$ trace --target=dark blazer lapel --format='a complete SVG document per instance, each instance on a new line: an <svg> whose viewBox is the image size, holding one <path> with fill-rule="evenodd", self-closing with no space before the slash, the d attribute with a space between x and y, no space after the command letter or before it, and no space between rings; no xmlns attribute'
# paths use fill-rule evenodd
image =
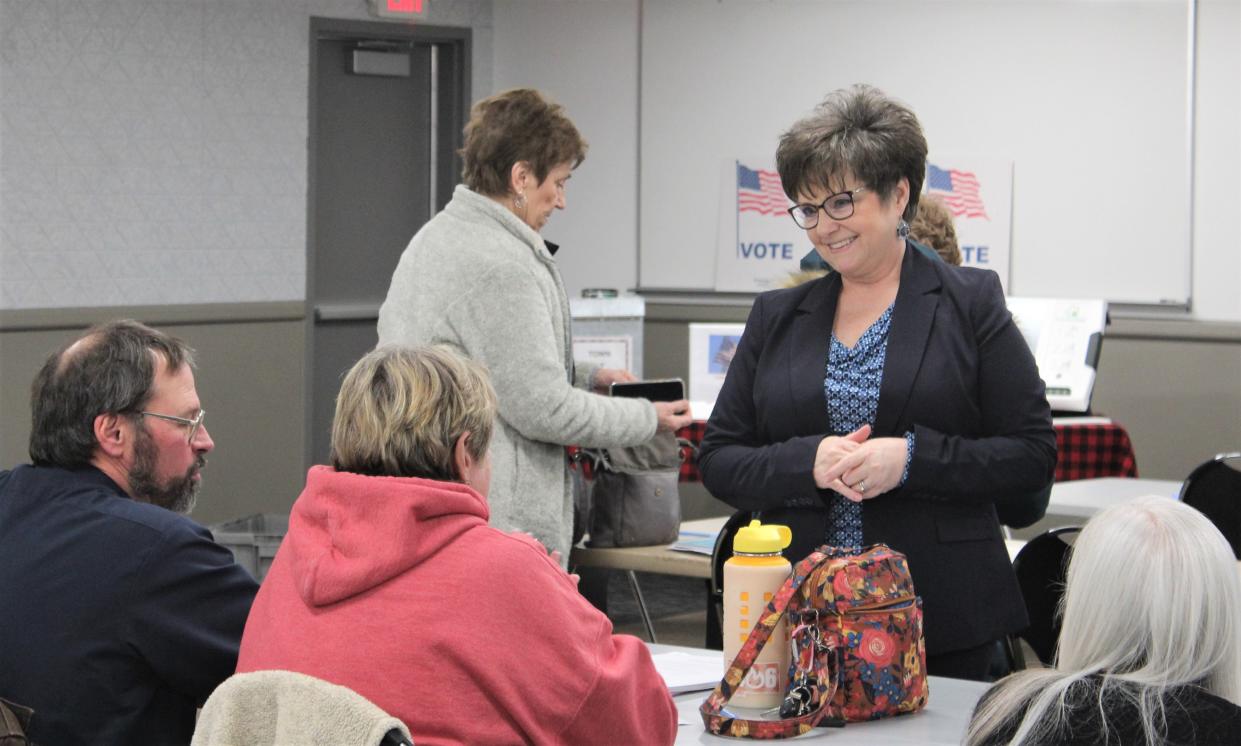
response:
<svg viewBox="0 0 1241 746"><path fill-rule="evenodd" d="M907 244L901 271L901 280L892 317L874 432L876 436L897 435L895 431L907 404L927 346L939 297L940 280L932 260L922 256L918 250Z"/></svg>
<svg viewBox="0 0 1241 746"><path fill-rule="evenodd" d="M814 286L798 306L791 330L788 366L790 386L797 424L796 433L800 435L827 433L827 418L826 401L823 388L830 337L841 286L839 275L831 273L824 278L814 281Z"/></svg>

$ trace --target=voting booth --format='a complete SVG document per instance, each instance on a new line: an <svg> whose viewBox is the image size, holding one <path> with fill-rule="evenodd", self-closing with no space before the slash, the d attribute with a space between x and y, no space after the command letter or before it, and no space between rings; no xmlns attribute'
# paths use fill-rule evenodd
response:
<svg viewBox="0 0 1241 746"><path fill-rule="evenodd" d="M628 295L611 297L570 298L570 308L572 323L573 356L576 361L593 363L602 367L629 370L640 380L643 376L642 356L645 301L642 297Z"/></svg>
<svg viewBox="0 0 1241 746"><path fill-rule="evenodd" d="M1009 297L1006 302L1015 322L1033 353L1042 379L1046 386L1047 399L1054 414L1089 414L1104 331L1107 324L1108 304L1103 300Z"/></svg>

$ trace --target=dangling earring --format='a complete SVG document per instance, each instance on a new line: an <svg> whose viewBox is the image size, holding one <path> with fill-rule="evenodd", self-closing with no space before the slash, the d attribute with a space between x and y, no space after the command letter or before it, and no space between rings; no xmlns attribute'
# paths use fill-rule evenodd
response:
<svg viewBox="0 0 1241 746"><path fill-rule="evenodd" d="M899 223L896 231L897 237L904 238L908 236L910 232L910 225L902 218Z"/></svg>
<svg viewBox="0 0 1241 746"><path fill-rule="evenodd" d="M520 210L524 209L526 200L524 192L518 194L514 199L514 203L515 209Z"/></svg>

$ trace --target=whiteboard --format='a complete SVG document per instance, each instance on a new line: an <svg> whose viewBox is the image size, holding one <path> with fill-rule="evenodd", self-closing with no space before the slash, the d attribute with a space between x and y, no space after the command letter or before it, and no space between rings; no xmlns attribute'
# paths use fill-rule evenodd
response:
<svg viewBox="0 0 1241 746"><path fill-rule="evenodd" d="M840 0L643 0L641 21L639 286L643 289L711 289L717 243L719 162L740 154L774 152L779 135L832 90L859 82L870 83L910 105L922 122L931 152L975 153L1014 161L1010 293L1029 296L1102 298L1115 303L1179 305L1189 302L1191 274L1188 59L1190 13L1186 0Z"/></svg>

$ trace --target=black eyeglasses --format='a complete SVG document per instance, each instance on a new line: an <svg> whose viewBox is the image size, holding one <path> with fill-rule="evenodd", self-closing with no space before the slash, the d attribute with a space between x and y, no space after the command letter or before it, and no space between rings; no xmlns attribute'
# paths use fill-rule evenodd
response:
<svg viewBox="0 0 1241 746"><path fill-rule="evenodd" d="M867 187L864 186L830 195L820 205L810 204L798 204L788 209L788 213L799 227L807 230L815 227L819 220L818 214L821 208L832 220L842 220L851 217L854 212L854 195L866 191Z"/></svg>
<svg viewBox="0 0 1241 746"><path fill-rule="evenodd" d="M200 409L196 417L192 419L146 411L142 411L138 413L140 416L153 417L173 422L189 428L187 442L192 444L195 437L201 426L205 416L205 410Z"/></svg>

